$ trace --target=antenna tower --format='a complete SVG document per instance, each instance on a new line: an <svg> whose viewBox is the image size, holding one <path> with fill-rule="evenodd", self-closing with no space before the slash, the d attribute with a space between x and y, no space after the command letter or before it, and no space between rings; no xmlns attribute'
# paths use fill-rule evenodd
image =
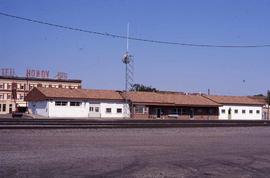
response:
<svg viewBox="0 0 270 178"><path fill-rule="evenodd" d="M129 22L127 25L127 36L126 51L122 59L122 61L125 65L125 88L124 97L126 105L125 103L124 108L124 114L126 118L130 113L129 106L128 98L127 93L131 88L132 88L134 80L133 81L134 75L134 57L130 54L129 53Z"/></svg>

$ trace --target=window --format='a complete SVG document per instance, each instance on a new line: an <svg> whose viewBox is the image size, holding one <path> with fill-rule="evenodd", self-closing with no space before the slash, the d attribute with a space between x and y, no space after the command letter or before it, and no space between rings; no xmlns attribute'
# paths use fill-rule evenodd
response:
<svg viewBox="0 0 270 178"><path fill-rule="evenodd" d="M2 110L2 105L0 103L0 113Z"/></svg>
<svg viewBox="0 0 270 178"><path fill-rule="evenodd" d="M9 104L9 111L11 114L12 110L12 104Z"/></svg>
<svg viewBox="0 0 270 178"><path fill-rule="evenodd" d="M178 113L178 108L174 108L170 110L170 114L174 115L178 115L179 111Z"/></svg>
<svg viewBox="0 0 270 178"><path fill-rule="evenodd" d="M24 99L24 95L21 94L20 96L20 100L23 100Z"/></svg>
<svg viewBox="0 0 270 178"><path fill-rule="evenodd" d="M0 100L4 99L3 95L1 94L0 96Z"/></svg>
<svg viewBox="0 0 270 178"><path fill-rule="evenodd" d="M213 114L214 113L214 109L209 109L209 114Z"/></svg>
<svg viewBox="0 0 270 178"><path fill-rule="evenodd" d="M94 111L94 107L89 107L89 111L93 112Z"/></svg>
<svg viewBox="0 0 270 178"><path fill-rule="evenodd" d="M81 102L70 102L70 106L81 106Z"/></svg>
<svg viewBox="0 0 270 178"><path fill-rule="evenodd" d="M259 114L260 114L260 110L256 110L256 113Z"/></svg>
<svg viewBox="0 0 270 178"><path fill-rule="evenodd" d="M203 112L203 110L202 109L198 109L196 110L198 114L202 114Z"/></svg>
<svg viewBox="0 0 270 178"><path fill-rule="evenodd" d="M4 87L4 85L2 84L0 84L0 89L3 89Z"/></svg>
<svg viewBox="0 0 270 178"><path fill-rule="evenodd" d="M65 101L55 101L55 106L67 106L67 102Z"/></svg>
<svg viewBox="0 0 270 178"><path fill-rule="evenodd" d="M99 107L95 107L95 112L99 112Z"/></svg>
<svg viewBox="0 0 270 178"><path fill-rule="evenodd" d="M188 115L189 113L189 112L186 108L182 108L182 115Z"/></svg>
<svg viewBox="0 0 270 178"><path fill-rule="evenodd" d="M136 106L135 109L135 113L139 113L143 114L144 110L144 106Z"/></svg>
<svg viewBox="0 0 270 178"><path fill-rule="evenodd" d="M117 113L122 113L122 108L117 108Z"/></svg>
<svg viewBox="0 0 270 178"><path fill-rule="evenodd" d="M111 108L106 108L106 113L111 113Z"/></svg>
<svg viewBox="0 0 270 178"><path fill-rule="evenodd" d="M225 108L224 110L223 108L221 111L222 114L225 114L226 112Z"/></svg>
<svg viewBox="0 0 270 178"><path fill-rule="evenodd" d="M238 114L238 110L236 108L234 111L235 114Z"/></svg>
<svg viewBox="0 0 270 178"><path fill-rule="evenodd" d="M6 104L3 104L3 106L2 111L5 112L6 112Z"/></svg>
<svg viewBox="0 0 270 178"><path fill-rule="evenodd" d="M9 94L7 94L7 99L11 99L11 95Z"/></svg>
<svg viewBox="0 0 270 178"><path fill-rule="evenodd" d="M253 114L253 110L249 110L249 113L252 114Z"/></svg>
<svg viewBox="0 0 270 178"><path fill-rule="evenodd" d="M11 90L12 87L11 84L8 84L7 87L8 90Z"/></svg>
<svg viewBox="0 0 270 178"><path fill-rule="evenodd" d="M242 114L245 114L246 112L246 110L242 110Z"/></svg>
<svg viewBox="0 0 270 178"><path fill-rule="evenodd" d="M20 89L23 90L24 88L23 84L21 84Z"/></svg>

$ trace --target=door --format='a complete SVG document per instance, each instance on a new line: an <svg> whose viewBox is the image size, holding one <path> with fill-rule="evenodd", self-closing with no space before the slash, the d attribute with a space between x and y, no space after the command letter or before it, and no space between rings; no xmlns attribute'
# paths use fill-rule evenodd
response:
<svg viewBox="0 0 270 178"><path fill-rule="evenodd" d="M193 119L194 117L194 110L192 109L190 109L190 119Z"/></svg>
<svg viewBox="0 0 270 178"><path fill-rule="evenodd" d="M156 109L157 118L160 118L161 114L161 109L159 108Z"/></svg>
<svg viewBox="0 0 270 178"><path fill-rule="evenodd" d="M232 115L231 111L232 112L231 108L229 108L228 113L228 120L231 120L232 116Z"/></svg>
<svg viewBox="0 0 270 178"><path fill-rule="evenodd" d="M89 109L88 117L95 118L100 118L101 116L100 105L98 104L90 104Z"/></svg>
<svg viewBox="0 0 270 178"><path fill-rule="evenodd" d="M10 104L9 107L9 113L12 113L12 104Z"/></svg>

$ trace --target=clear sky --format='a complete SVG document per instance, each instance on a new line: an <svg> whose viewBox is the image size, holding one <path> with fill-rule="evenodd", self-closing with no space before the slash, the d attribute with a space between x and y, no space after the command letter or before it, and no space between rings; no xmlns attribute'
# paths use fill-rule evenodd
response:
<svg viewBox="0 0 270 178"><path fill-rule="evenodd" d="M224 45L253 45L270 44L270 0L264 0L146 0L45 0L0 0L0 11L15 15L58 24L96 31L125 35L127 22L130 22L130 35L135 37L160 40L190 43L196 43ZM184 47L178 46L146 43L135 41L130 41L130 51L135 57L135 82L153 86L161 90L169 90L191 92L207 92L208 87L213 94L238 95L251 95L266 92L270 87L269 69L270 63L270 48L249 48L245 49ZM26 68L39 69L50 69L52 78L57 71L67 72L72 79L82 79L84 88L111 89L124 89L124 66L121 59L126 49L126 40L98 36L36 24L0 16L0 68L5 67L15 68L18 75L25 75Z"/></svg>

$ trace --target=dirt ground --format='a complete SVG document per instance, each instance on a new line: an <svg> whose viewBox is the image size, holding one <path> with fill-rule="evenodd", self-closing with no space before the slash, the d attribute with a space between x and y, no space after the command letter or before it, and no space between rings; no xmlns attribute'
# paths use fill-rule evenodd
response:
<svg viewBox="0 0 270 178"><path fill-rule="evenodd" d="M269 177L270 173L270 127L235 127L233 128L180 128L146 129L58 129L0 130L0 177L110 177L211 177Z"/></svg>

